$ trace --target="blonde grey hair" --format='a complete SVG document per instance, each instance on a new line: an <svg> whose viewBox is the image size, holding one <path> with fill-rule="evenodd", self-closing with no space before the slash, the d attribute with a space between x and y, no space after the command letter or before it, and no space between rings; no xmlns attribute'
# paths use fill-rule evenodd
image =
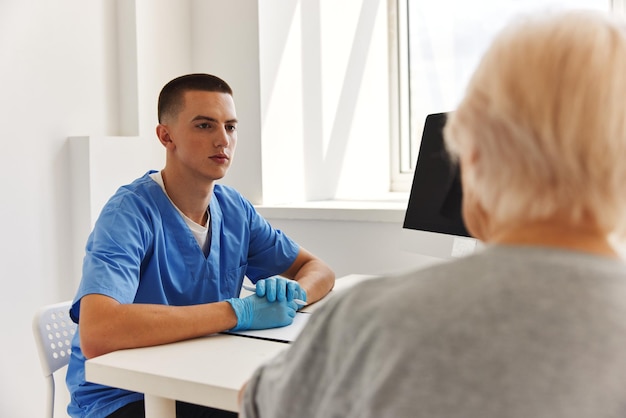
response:
<svg viewBox="0 0 626 418"><path fill-rule="evenodd" d="M453 155L473 154L477 156L474 169L463 173L465 183L496 223L543 220L562 215L573 223L590 220L608 234L614 232L625 235L626 224L626 25L614 16L588 11L570 11L522 17L501 32L484 56L470 81L464 98L456 111L450 115L444 133L447 147Z"/></svg>

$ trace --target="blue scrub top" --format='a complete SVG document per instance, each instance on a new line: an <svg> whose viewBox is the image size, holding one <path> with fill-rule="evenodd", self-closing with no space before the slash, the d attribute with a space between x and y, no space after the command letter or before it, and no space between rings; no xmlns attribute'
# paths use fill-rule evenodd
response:
<svg viewBox="0 0 626 418"><path fill-rule="evenodd" d="M222 185L216 185L209 207L211 236L210 251L206 257L184 220L162 189L150 176L151 171L129 185L121 187L104 207L87 241L82 279L70 312L71 317L78 323L80 316L80 300L85 295L94 293L107 295L122 303L148 303L180 306L214 302L238 296L245 275L253 282L284 272L291 266L299 251L298 245L262 218L250 203L233 189ZM66 380L72 396L67 412L73 417L105 416L129 402L142 399L142 394L86 383L84 377L84 359L79 344L78 331L72 343L72 352Z"/></svg>

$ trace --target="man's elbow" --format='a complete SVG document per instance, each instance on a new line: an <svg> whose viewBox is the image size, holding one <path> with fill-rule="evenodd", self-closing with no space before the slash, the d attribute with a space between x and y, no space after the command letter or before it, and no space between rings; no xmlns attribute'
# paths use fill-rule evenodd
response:
<svg viewBox="0 0 626 418"><path fill-rule="evenodd" d="M92 336L89 332L84 332L81 329L80 342L81 350L86 359L94 358L112 351L107 348L102 339L96 336Z"/></svg>
<svg viewBox="0 0 626 418"><path fill-rule="evenodd" d="M329 292L334 288L336 277L334 270L332 270L329 266L324 263L322 263L326 271L325 272L326 282L325 280L326 286L326 291Z"/></svg>

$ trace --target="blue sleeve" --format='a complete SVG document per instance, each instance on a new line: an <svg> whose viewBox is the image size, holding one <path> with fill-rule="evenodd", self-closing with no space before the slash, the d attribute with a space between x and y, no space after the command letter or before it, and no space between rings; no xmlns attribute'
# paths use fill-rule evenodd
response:
<svg viewBox="0 0 626 418"><path fill-rule="evenodd" d="M139 198L135 196L126 195L113 197L104 207L87 241L85 257L83 263L82 279L75 297L71 312L73 318L78 321L80 299L87 294L102 294L113 298L122 303L133 303L139 284L141 264L151 242L152 231L147 223L145 214L141 214L142 207L141 202L128 202Z"/></svg>
<svg viewBox="0 0 626 418"><path fill-rule="evenodd" d="M299 246L281 231L272 227L269 222L262 217L250 203L246 201L250 228L250 241L248 255L248 265L246 273L247 277L254 283L260 279L283 273L290 267L297 257L299 250Z"/></svg>

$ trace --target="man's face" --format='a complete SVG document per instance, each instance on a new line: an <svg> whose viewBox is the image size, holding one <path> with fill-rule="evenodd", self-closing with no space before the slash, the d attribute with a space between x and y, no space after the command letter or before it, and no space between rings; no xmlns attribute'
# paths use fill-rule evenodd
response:
<svg viewBox="0 0 626 418"><path fill-rule="evenodd" d="M200 91L187 91L184 95L183 107L176 117L166 121L162 124L166 128L170 142L167 146L169 151L168 158L168 164L173 164L186 175L197 177L201 180L217 180L224 177L232 161L237 141L237 122L234 102L232 96L225 93Z"/></svg>

